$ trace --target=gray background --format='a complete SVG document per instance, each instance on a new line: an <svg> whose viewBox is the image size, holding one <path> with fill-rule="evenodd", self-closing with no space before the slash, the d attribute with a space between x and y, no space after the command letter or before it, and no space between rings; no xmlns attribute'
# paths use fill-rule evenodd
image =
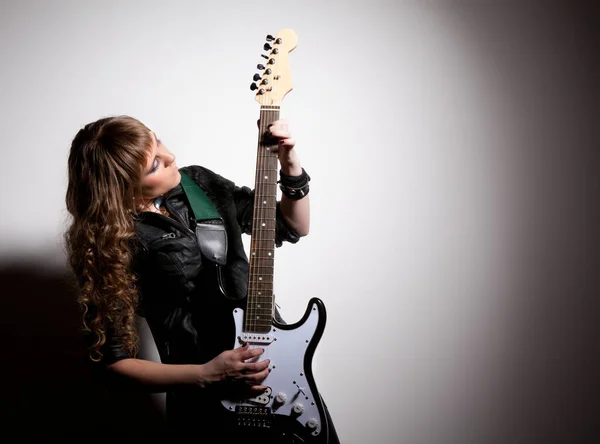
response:
<svg viewBox="0 0 600 444"><path fill-rule="evenodd" d="M315 379L331 411L343 444L598 443L598 266L598 110L597 15L590 2L500 2L482 1L222 2L62 1L1 1L0 6L0 126L1 130L0 219L0 332L2 385L0 435L42 440L152 438L161 434L162 397L107 392L95 379L81 349L73 291L67 285L62 235L68 219L64 204L67 152L79 127L105 115L130 114L151 127L178 157L178 165L201 164L240 184L253 185L259 107L249 87L266 35L291 27L299 35L298 47L289 55L294 87L282 104L282 116L289 119L303 164L311 176L312 233L297 244L277 249L275 280L277 299L288 322L301 318L310 297L321 297L329 311L326 329L313 363Z"/></svg>

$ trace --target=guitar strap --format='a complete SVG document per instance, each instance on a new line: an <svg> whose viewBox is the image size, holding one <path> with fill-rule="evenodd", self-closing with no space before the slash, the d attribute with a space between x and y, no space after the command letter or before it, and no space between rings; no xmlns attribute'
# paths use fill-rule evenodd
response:
<svg viewBox="0 0 600 444"><path fill-rule="evenodd" d="M195 232L198 244L203 255L208 259L221 265L225 265L227 260L227 250L228 246L227 235L223 220L216 208L198 184L184 172L180 170L181 176L181 184L192 210L196 223Z"/></svg>

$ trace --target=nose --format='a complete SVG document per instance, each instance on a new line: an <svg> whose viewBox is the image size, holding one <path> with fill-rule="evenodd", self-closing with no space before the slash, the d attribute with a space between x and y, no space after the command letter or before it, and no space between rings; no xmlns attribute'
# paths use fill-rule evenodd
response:
<svg viewBox="0 0 600 444"><path fill-rule="evenodd" d="M176 157L173 153L169 152L168 153L165 157L165 162L169 165L175 162Z"/></svg>

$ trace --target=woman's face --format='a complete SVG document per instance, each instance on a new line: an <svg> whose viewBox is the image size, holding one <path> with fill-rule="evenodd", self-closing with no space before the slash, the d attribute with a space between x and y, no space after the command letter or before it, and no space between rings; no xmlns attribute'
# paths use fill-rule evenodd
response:
<svg viewBox="0 0 600 444"><path fill-rule="evenodd" d="M145 199L152 199L166 193L175 187L180 183L181 177L175 162L175 157L162 143L157 137L155 133L151 132L152 143L144 170L143 169L141 182L142 190L142 197Z"/></svg>

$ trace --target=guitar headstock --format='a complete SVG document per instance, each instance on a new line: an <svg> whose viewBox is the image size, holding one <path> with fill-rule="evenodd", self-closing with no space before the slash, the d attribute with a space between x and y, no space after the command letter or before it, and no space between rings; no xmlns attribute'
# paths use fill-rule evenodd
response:
<svg viewBox="0 0 600 444"><path fill-rule="evenodd" d="M258 103L262 105L279 105L287 93L292 90L291 73L289 65L289 53L297 46L298 40L297 34L291 29L283 29L274 37L270 35L267 36L263 49L270 52L268 55L260 55L267 60L262 64L260 64L256 67L263 72L260 74L255 74L251 85L251 89L256 92L255 97Z"/></svg>

